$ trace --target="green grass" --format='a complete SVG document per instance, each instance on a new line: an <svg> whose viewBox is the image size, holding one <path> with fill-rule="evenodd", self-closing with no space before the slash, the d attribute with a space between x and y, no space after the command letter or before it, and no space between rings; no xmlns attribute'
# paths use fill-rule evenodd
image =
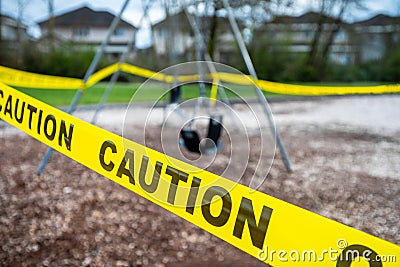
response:
<svg viewBox="0 0 400 267"><path fill-rule="evenodd" d="M37 89L33 89L19 88L19 90L37 99L54 106L65 106L70 104L77 90L59 90ZM115 86L111 92L108 99L107 103L125 103L129 101L133 93L137 88L140 84L126 84L120 83ZM85 91L79 104L95 104L99 102L107 86L107 83L99 83Z"/></svg>
<svg viewBox="0 0 400 267"><path fill-rule="evenodd" d="M19 90L37 99L54 106L68 106L71 102L77 90L59 90L33 89L19 88ZM108 98L107 103L128 103L137 89L142 84L138 83L117 83L112 90ZM103 94L107 87L107 83L99 83L90 88L85 91L79 104L81 105L90 104L98 104ZM158 96L163 95L165 88L158 83L149 83L145 90L141 91L141 93L135 96L134 101L141 102L153 102ZM251 86L229 85L230 88L234 88L243 98L255 98L256 96ZM184 85L182 92L182 98L187 99L199 96L198 85L194 84ZM352 84L330 83L302 83L302 85L321 85L337 86L376 85L375 83L362 83ZM265 92L263 93L268 97L287 97L290 95L283 95ZM227 89L226 93L229 98L236 98L238 97ZM205 90L209 97L211 88L208 84ZM168 100L168 94L166 97Z"/></svg>
<svg viewBox="0 0 400 267"><path fill-rule="evenodd" d="M70 104L77 90L60 90L38 89L18 88L18 90L39 100L54 106L66 106ZM139 83L117 83L111 91L107 100L107 103L128 103L141 84ZM99 83L90 88L85 91L79 103L80 105L91 104L97 104L101 99L107 87L107 83ZM153 101L164 93L165 88L159 84L155 83L146 87L146 90L142 90L139 94L135 95L134 100L138 102L146 102ZM182 94L182 99L189 99L198 96L198 90L196 85L185 85Z"/></svg>
<svg viewBox="0 0 400 267"><path fill-rule="evenodd" d="M37 99L53 106L68 106L71 102L77 90L60 90L38 89L19 88L20 91ZM107 103L128 103L141 84L139 83L117 83L113 88L108 98ZM107 87L107 83L99 83L90 88L85 91L79 103L80 105L91 104L98 104ZM146 90L142 90L139 94L135 95L134 101L141 102L146 102L153 101L164 93L165 88L157 83L153 83L146 87ZM182 95L182 99L190 99L199 95L198 85L191 84L183 86ZM208 96L210 93L210 86L206 86ZM243 90L243 96L246 97L247 95L245 90ZM228 92L228 93L229 98L234 96ZM168 98L168 95L164 97Z"/></svg>

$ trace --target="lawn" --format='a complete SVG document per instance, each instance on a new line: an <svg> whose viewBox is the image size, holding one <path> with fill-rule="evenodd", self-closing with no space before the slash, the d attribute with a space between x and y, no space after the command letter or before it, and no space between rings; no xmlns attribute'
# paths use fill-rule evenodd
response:
<svg viewBox="0 0 400 267"><path fill-rule="evenodd" d="M53 106L68 106L71 102L76 92L75 90L56 90L19 88L19 90L33 97ZM117 83L113 88L108 98L107 103L127 103L131 100L132 96L142 83ZM108 83L99 83L90 88L85 91L81 100L78 104L82 105L99 103L107 87ZM142 93L135 96L135 101L144 102L154 101L154 99L163 94L166 89L158 83L150 84ZM199 96L199 90L198 85L194 84L183 85L182 96L183 99L187 99ZM233 85L231 83L230 88L235 87L235 91L239 93L242 98L256 98L255 94L251 87L247 86ZM269 98L276 97L286 97L289 95L282 95L265 92L262 93ZM306 85L320 85L341 86L346 84L334 83L330 84L312 83L305 84ZM230 98L238 98L228 90L226 90L227 96ZM376 85L371 83L365 83L361 84L347 84L345 86L366 85ZM208 84L206 87L206 93L209 97L211 88ZM168 98L167 94L164 99Z"/></svg>
<svg viewBox="0 0 400 267"><path fill-rule="evenodd" d="M77 90L60 90L38 89L33 89L19 88L19 90L33 97L51 105L56 106L66 106L70 104ZM141 85L137 83L119 83L114 86L109 96L107 103L125 103L129 102L133 94L137 89ZM84 93L81 99L80 104L95 104L99 102L101 98L107 87L107 83L99 83L87 89ZM151 94L153 94L157 91L152 91L154 92L149 92L149 98L151 98ZM149 100L144 98L143 101Z"/></svg>
<svg viewBox="0 0 400 267"><path fill-rule="evenodd" d="M68 106L71 102L76 92L75 90L60 90L38 89L19 88L19 90L37 99L54 106ZM139 83L117 83L113 88L109 95L107 103L128 103L141 84ZM81 105L88 104L94 104L99 103L107 87L107 83L99 83L90 88L87 89L84 93L79 104ZM135 101L142 102L147 102L153 100L164 93L165 88L159 84L155 83L150 85L147 88L135 97ZM194 84L183 85L182 96L183 99L187 99L197 97L199 93L198 85ZM249 89L249 87L243 87L237 89L242 97L249 97L254 96L254 91ZM209 97L211 88L208 84L206 87L206 93ZM228 98L235 98L234 94L227 91Z"/></svg>

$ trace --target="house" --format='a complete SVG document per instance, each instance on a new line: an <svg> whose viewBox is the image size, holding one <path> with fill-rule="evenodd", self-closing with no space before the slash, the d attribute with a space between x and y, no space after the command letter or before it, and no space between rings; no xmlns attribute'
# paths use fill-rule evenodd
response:
<svg viewBox="0 0 400 267"><path fill-rule="evenodd" d="M215 48L213 58L216 61L230 65L234 65L238 61L242 61L242 57L241 57L239 48L236 42L236 40L228 18L222 17L216 17L216 26L217 24L216 30L215 37L216 35ZM241 21L237 20L238 26L243 35L243 29L245 28ZM212 25L212 18L208 16L205 20L206 25Z"/></svg>
<svg viewBox="0 0 400 267"><path fill-rule="evenodd" d="M107 11L96 11L86 6L84 6L79 8L54 17L54 35L57 40L65 42L73 43L82 47L98 47L105 38L109 28L115 16ZM109 43L105 50L106 53L111 53L116 54L125 51L130 40L132 39L136 29L133 25L122 19L121 19L116 29L113 33ZM46 37L50 34L49 29L50 21L48 19L38 23L42 31L42 36Z"/></svg>
<svg viewBox="0 0 400 267"><path fill-rule="evenodd" d="M169 16L165 19L157 23L152 26L153 40L153 46L157 55L164 57L172 56L177 57L186 56L188 60L192 56L188 55L192 52L194 44L194 34L191 28L188 20L185 13L182 11L174 15Z"/></svg>
<svg viewBox="0 0 400 267"><path fill-rule="evenodd" d="M335 19L324 15L321 17L319 13L312 12L308 12L299 16L278 16L273 19L254 31L253 36L253 43L256 42L264 41L266 51L288 53L307 53L310 51L312 42L317 31L318 25L322 20L322 40L325 41L327 37L327 33L331 31L335 25ZM340 64L346 64L354 62L355 58L355 51L356 47L350 43L349 35L346 29L348 26L345 22L340 22L343 26L336 35L331 46L330 61Z"/></svg>
<svg viewBox="0 0 400 267"><path fill-rule="evenodd" d="M357 60L359 62L364 62L383 58L388 49L398 47L400 43L400 17L394 17L382 14L379 14L371 18L363 21L357 22L352 25L353 35L352 41L358 46Z"/></svg>
<svg viewBox="0 0 400 267"><path fill-rule="evenodd" d="M332 43L330 54L330 61L336 63L346 65L344 64L360 63L383 58L388 49L399 47L400 39L400 17L392 17L387 15L379 14L369 19L351 24L342 21L340 30L336 35ZM266 51L288 53L307 53L310 51L312 42L317 30L317 26L321 18L320 14L313 12L308 12L299 16L278 16L266 23L254 32L253 36L253 45L262 43L265 47ZM323 16L322 42L326 41L327 33L331 31L335 24L335 19L327 16Z"/></svg>
<svg viewBox="0 0 400 267"><path fill-rule="evenodd" d="M153 36L153 45L157 54L162 57L171 57L183 58L186 60L195 60L196 39L188 19L184 11L182 11L170 16L152 26ZM198 27L207 34L203 34L203 38L207 44L210 42L208 39L212 23L216 24L215 35L214 51L212 56L213 60L227 64L229 64L233 53L237 52L238 49L235 44L235 40L228 19L223 17L203 16L199 18L200 23L199 23ZM240 23L239 27L244 28Z"/></svg>
<svg viewBox="0 0 400 267"><path fill-rule="evenodd" d="M18 32L20 35L19 37L21 41L26 41L30 39L30 38L27 32L27 26L21 23L17 23L19 21L9 16L2 14L0 14L1 24L1 41L8 42L14 42L18 41Z"/></svg>

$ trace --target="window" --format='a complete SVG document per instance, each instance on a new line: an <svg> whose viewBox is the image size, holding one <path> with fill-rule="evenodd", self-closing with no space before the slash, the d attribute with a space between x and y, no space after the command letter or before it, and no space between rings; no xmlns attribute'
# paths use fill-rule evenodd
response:
<svg viewBox="0 0 400 267"><path fill-rule="evenodd" d="M306 30L305 32L305 36L308 40L309 39L312 37L313 33L311 30Z"/></svg>
<svg viewBox="0 0 400 267"><path fill-rule="evenodd" d="M166 30L162 28L161 29L157 29L157 34L159 37L161 39L166 37Z"/></svg>
<svg viewBox="0 0 400 267"><path fill-rule="evenodd" d="M299 30L299 34L297 34L297 40L307 41L311 41L313 37L314 33L312 30L308 29L304 31L303 31L301 35Z"/></svg>
<svg viewBox="0 0 400 267"><path fill-rule="evenodd" d="M340 30L337 34L336 39L336 41L341 42L346 41L346 34L344 30Z"/></svg>
<svg viewBox="0 0 400 267"><path fill-rule="evenodd" d="M398 41L399 43L400 38L400 34L396 33L394 33L392 37L393 41L397 43Z"/></svg>
<svg viewBox="0 0 400 267"><path fill-rule="evenodd" d="M114 32L113 35L119 37L124 36L125 32L125 29L120 27L121 28L117 28Z"/></svg>
<svg viewBox="0 0 400 267"><path fill-rule="evenodd" d="M89 36L90 31L89 27L80 27L82 28L78 28L74 30L74 35L78 37L85 37Z"/></svg>

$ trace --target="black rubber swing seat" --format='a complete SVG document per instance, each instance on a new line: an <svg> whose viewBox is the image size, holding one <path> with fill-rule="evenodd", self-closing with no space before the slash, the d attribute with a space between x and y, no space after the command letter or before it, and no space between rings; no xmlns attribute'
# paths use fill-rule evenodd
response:
<svg viewBox="0 0 400 267"><path fill-rule="evenodd" d="M170 104L174 104L178 103L181 97L181 86L178 86L170 90Z"/></svg>
<svg viewBox="0 0 400 267"><path fill-rule="evenodd" d="M183 146L188 150L191 152L198 153L200 153L200 139L198 134L195 130L189 129L182 129L180 133L181 136L183 140Z"/></svg>
<svg viewBox="0 0 400 267"><path fill-rule="evenodd" d="M180 133L182 139L181 143L185 148L191 152L195 153L199 153L204 152L207 154L216 153L219 148L221 147L221 143L219 139L221 135L222 127L222 115L216 115L210 117L207 136L208 140L200 145L201 140L197 132L193 129L183 128Z"/></svg>

